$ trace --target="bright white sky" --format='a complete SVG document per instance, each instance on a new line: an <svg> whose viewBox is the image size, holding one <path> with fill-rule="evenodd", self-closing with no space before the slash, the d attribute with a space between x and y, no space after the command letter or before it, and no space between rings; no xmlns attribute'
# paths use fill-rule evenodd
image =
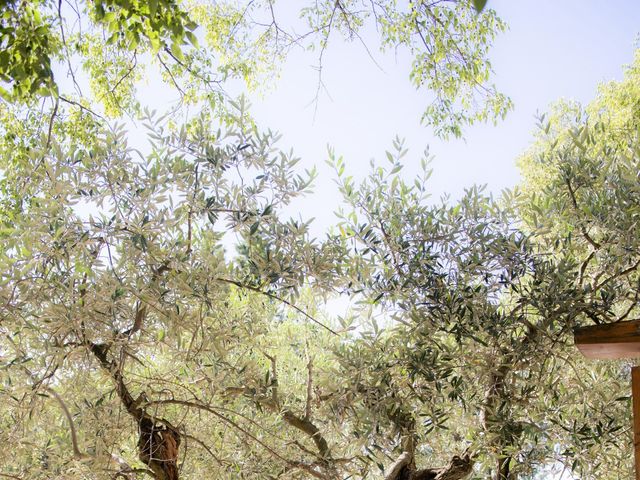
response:
<svg viewBox="0 0 640 480"><path fill-rule="evenodd" d="M383 161L385 152L396 134L406 139L411 154L405 158L405 175L410 178L417 171L422 151L428 146L435 157L431 185L434 201L447 192L456 197L473 184L486 184L490 191L497 193L518 183L519 175L514 161L531 141L536 112L544 112L549 104L563 97L588 102L594 95L599 82L622 78L622 66L631 62L640 27L640 2L633 0L602 1L598 0L489 0L489 4L509 26L509 30L497 38L491 53L497 87L513 99L516 108L498 125L479 125L466 130L465 140L440 141L418 121L429 100L426 92L417 92L408 80L409 60L406 56L377 53L375 36L368 42L382 71L370 60L360 42L343 43L336 37L325 53L323 79L330 96L322 95L314 116L313 100L317 83L317 73L313 66L315 58L310 52L295 52L284 67L280 81L262 98L252 97L252 113L262 125L283 133L281 147L292 148L302 159L302 167L318 166L319 175L313 196L296 205L304 217L317 217L316 233L335 221L332 213L339 202L331 170L325 164L328 143L344 156L350 175L365 174L371 157Z"/></svg>

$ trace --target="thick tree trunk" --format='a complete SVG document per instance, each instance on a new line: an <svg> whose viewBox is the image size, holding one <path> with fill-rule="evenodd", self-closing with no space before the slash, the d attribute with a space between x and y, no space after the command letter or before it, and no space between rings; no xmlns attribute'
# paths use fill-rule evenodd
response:
<svg viewBox="0 0 640 480"><path fill-rule="evenodd" d="M138 447L138 453L140 460L148 466L154 474L156 480L179 480L179 473L177 464L179 444L181 439L179 432L167 422L151 416L140 405L143 399L134 400L123 379L122 372L116 362L109 360L107 355L108 347L102 344L91 344L90 349L103 368L108 371L115 383L116 392L127 412L134 418L138 425L139 434Z"/></svg>
<svg viewBox="0 0 640 480"><path fill-rule="evenodd" d="M514 477L511 475L510 468L511 457L506 456L498 459L496 473L496 480L514 480Z"/></svg>
<svg viewBox="0 0 640 480"><path fill-rule="evenodd" d="M144 417L139 424L139 432L138 451L140 460L147 465L155 474L157 480L179 480L179 474L177 464L178 450L180 443L180 434L173 429L162 426L161 428L148 417Z"/></svg>
<svg viewBox="0 0 640 480"><path fill-rule="evenodd" d="M448 465L444 467L417 470L409 452L404 452L387 470L384 480L461 480L467 477L472 471L473 465L473 461L468 453L461 456L453 456Z"/></svg>

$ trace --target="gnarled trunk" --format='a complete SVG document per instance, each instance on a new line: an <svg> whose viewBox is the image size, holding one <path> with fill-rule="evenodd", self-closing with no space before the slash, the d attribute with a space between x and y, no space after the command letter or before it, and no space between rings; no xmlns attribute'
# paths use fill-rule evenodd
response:
<svg viewBox="0 0 640 480"><path fill-rule="evenodd" d="M171 428L164 426L158 426L150 417L145 417L140 420L139 427L139 432L138 451L140 460L147 465L155 474L157 480L179 480L179 476L177 464L178 450L180 443L180 436L178 432Z"/></svg>
<svg viewBox="0 0 640 480"><path fill-rule="evenodd" d="M387 470L384 480L461 480L467 477L472 471L473 465L473 461L468 452L461 456L454 455L448 465L440 468L416 469L414 460L409 452L404 452Z"/></svg>
<svg viewBox="0 0 640 480"><path fill-rule="evenodd" d="M140 406L144 398L143 394L135 401L124 382L122 372L117 363L109 359L107 355L109 347L103 344L91 344L90 349L101 365L113 377L116 392L127 412L134 418L138 425L139 434L138 445L138 453L140 460L148 466L154 474L156 480L179 480L179 473L177 464L178 452L181 439L179 432L166 421L151 416Z"/></svg>

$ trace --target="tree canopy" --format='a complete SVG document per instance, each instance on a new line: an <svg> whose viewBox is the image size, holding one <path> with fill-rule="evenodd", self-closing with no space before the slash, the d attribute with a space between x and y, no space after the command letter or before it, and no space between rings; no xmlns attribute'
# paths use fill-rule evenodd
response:
<svg viewBox="0 0 640 480"><path fill-rule="evenodd" d="M355 38L368 21L378 25L382 47L409 49L415 59L411 80L437 93L426 115L436 129L458 135L463 124L503 114L506 100L485 86L490 69L486 48L503 23L480 2L311 2L299 11L309 33L293 34L272 2L229 3L108 1L76 4L44 2L3 3L0 72L5 88L0 109L0 431L0 477L22 479L366 479L402 480L527 479L559 467L584 480L629 478L631 469L630 413L627 380L629 362L587 364L577 356L572 341L573 327L634 319L638 316L638 122L640 55L626 71L624 81L604 85L589 106L561 103L541 118L535 144L521 157L522 187L496 198L473 186L460 199L436 202L429 199L429 158L412 159L399 138L361 181L352 178L348 160L330 152L343 205L333 228L317 239L309 233L312 219L287 215L294 200L310 192L316 172L301 170L298 157L279 148L279 135L256 125L244 100L226 99L221 85L236 75L251 84L298 43L316 46L320 62L332 32ZM134 91L145 69L155 66L184 99L204 108L196 115L159 114L143 107ZM116 121L124 114L137 115L146 132L146 147L130 146L135 133ZM81 81L60 82L54 73L60 65L88 78L92 91L84 96ZM422 176L408 180L401 168L408 161L422 164ZM479 86L486 102L471 108Z"/></svg>
<svg viewBox="0 0 640 480"><path fill-rule="evenodd" d="M276 75L279 66L293 49L308 49L316 52L312 58L319 73L317 88L310 85L310 93L322 86L323 57L330 54L330 44L335 36L362 43L364 53L370 51L359 33L366 29L377 29L380 49L406 50L413 60L408 76L414 86L428 93L423 120L442 136L460 136L465 125L504 117L512 103L490 83L491 71L488 52L492 39L506 27L493 10L486 9L478 15L483 6L469 0L421 1L401 5L393 0L301 2L292 8L270 0L239 2L157 0L148 2L136 0L110 0L86 2L36 0L3 2L0 8L0 82L0 94L5 99L24 101L45 95L66 102L77 102L88 108L100 103L110 116L141 109L135 93L146 71L160 72L167 87L178 93L184 102L214 102L220 109L226 105L225 83L237 78L252 89Z"/></svg>

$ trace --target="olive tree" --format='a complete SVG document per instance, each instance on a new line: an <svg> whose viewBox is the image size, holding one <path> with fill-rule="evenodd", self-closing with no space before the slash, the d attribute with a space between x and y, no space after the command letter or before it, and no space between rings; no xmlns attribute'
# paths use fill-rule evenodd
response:
<svg viewBox="0 0 640 480"><path fill-rule="evenodd" d="M346 290L364 303L371 314L371 326L357 343L342 346L338 357L349 373L344 391L359 392L351 397L361 408L356 417L376 448L371 451L394 455L396 460L386 478L490 478L502 480L528 477L559 462L584 478L616 478L629 475L630 468L628 377L615 365L589 366L580 361L572 344L572 329L590 319L607 315L611 307L605 286L629 274L627 262L619 272L609 267L594 290L582 287L585 265L576 259L570 235L559 235L547 243L547 230L524 227L512 192L496 200L473 187L457 202L432 203L428 197L428 161L423 160L424 176L408 184L400 175L402 157L407 153L398 140L385 165L372 164L372 173L362 182L353 181L342 158L334 159L346 205L339 237L346 243L351 261L342 273ZM450 464L436 476L432 465ZM389 434L382 438L373 433L385 429Z"/></svg>

